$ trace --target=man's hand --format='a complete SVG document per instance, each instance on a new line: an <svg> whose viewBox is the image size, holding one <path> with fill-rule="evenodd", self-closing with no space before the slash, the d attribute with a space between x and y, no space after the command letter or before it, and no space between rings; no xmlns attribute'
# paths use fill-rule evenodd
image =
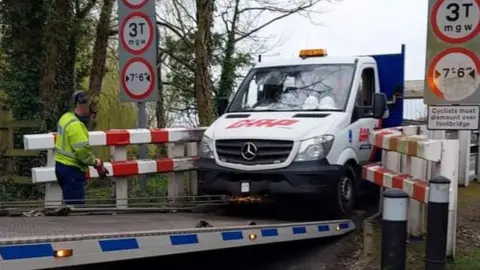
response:
<svg viewBox="0 0 480 270"><path fill-rule="evenodd" d="M103 167L103 161L101 159L97 158L96 157L96 161L94 167L94 168Z"/></svg>
<svg viewBox="0 0 480 270"><path fill-rule="evenodd" d="M96 161L95 168L97 171L99 175L99 178L106 178L109 173L108 169L106 169L103 165L103 161L101 159L97 158Z"/></svg>

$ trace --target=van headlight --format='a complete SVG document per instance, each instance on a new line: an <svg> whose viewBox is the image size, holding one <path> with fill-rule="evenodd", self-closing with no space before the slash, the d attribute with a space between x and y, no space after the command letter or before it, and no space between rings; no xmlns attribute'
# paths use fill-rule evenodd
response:
<svg viewBox="0 0 480 270"><path fill-rule="evenodd" d="M331 149L334 141L334 135L323 135L304 140L301 143L300 148L296 156L295 161L309 161L322 159L326 157Z"/></svg>
<svg viewBox="0 0 480 270"><path fill-rule="evenodd" d="M207 136L204 135L200 143L200 157L214 159L213 144L213 140Z"/></svg>

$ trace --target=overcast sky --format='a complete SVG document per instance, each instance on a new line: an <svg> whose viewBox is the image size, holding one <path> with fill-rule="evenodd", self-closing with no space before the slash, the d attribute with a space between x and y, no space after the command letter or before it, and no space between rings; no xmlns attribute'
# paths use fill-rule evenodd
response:
<svg viewBox="0 0 480 270"><path fill-rule="evenodd" d="M300 16L292 16L269 27L265 30L265 34L276 34L281 41L280 46L270 53L276 55L268 57L268 61L274 58L285 58L296 57L300 48L326 48L329 55L381 54L386 53L400 53L401 44L406 44L406 71L405 76L407 80L423 79L425 66L425 53L428 0L344 0L329 6L327 12L318 16L315 21L324 25L313 25L309 20Z"/></svg>

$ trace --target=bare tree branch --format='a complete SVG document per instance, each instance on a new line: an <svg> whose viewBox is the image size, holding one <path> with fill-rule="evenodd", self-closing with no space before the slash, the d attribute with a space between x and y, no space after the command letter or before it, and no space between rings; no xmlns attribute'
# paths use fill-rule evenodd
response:
<svg viewBox="0 0 480 270"><path fill-rule="evenodd" d="M235 41L238 42L253 35L268 26L278 21L294 14L297 14L303 11L307 11L323 0L309 0L304 2L298 3L298 5L290 8L285 8L278 5L267 5L255 7L248 7L237 11L241 14L247 12L253 12L258 11L257 17L255 20L264 12L268 12L272 14L280 14L269 20L257 26L257 27L246 30L243 33L237 32L239 35Z"/></svg>

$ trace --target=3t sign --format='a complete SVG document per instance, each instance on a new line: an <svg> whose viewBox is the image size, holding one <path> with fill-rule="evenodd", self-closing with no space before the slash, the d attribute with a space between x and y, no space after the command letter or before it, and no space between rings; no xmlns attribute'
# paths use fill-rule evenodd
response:
<svg viewBox="0 0 480 270"><path fill-rule="evenodd" d="M479 4L480 1L476 0L438 0L435 4L432 10L432 27L435 33L439 38L448 43L454 43L456 44L465 42L477 35L480 30L479 18L480 13Z"/></svg>
<svg viewBox="0 0 480 270"><path fill-rule="evenodd" d="M125 18L122 22L121 27L121 31L120 35L122 39L121 40L123 46L129 53L139 55L137 54L142 54L149 48L153 41L154 35L154 28L151 22L148 18L144 13L137 12L133 12Z"/></svg>
<svg viewBox="0 0 480 270"><path fill-rule="evenodd" d="M135 38L139 35L144 35L145 22L131 22L128 26L130 29L129 35L131 38Z"/></svg>

